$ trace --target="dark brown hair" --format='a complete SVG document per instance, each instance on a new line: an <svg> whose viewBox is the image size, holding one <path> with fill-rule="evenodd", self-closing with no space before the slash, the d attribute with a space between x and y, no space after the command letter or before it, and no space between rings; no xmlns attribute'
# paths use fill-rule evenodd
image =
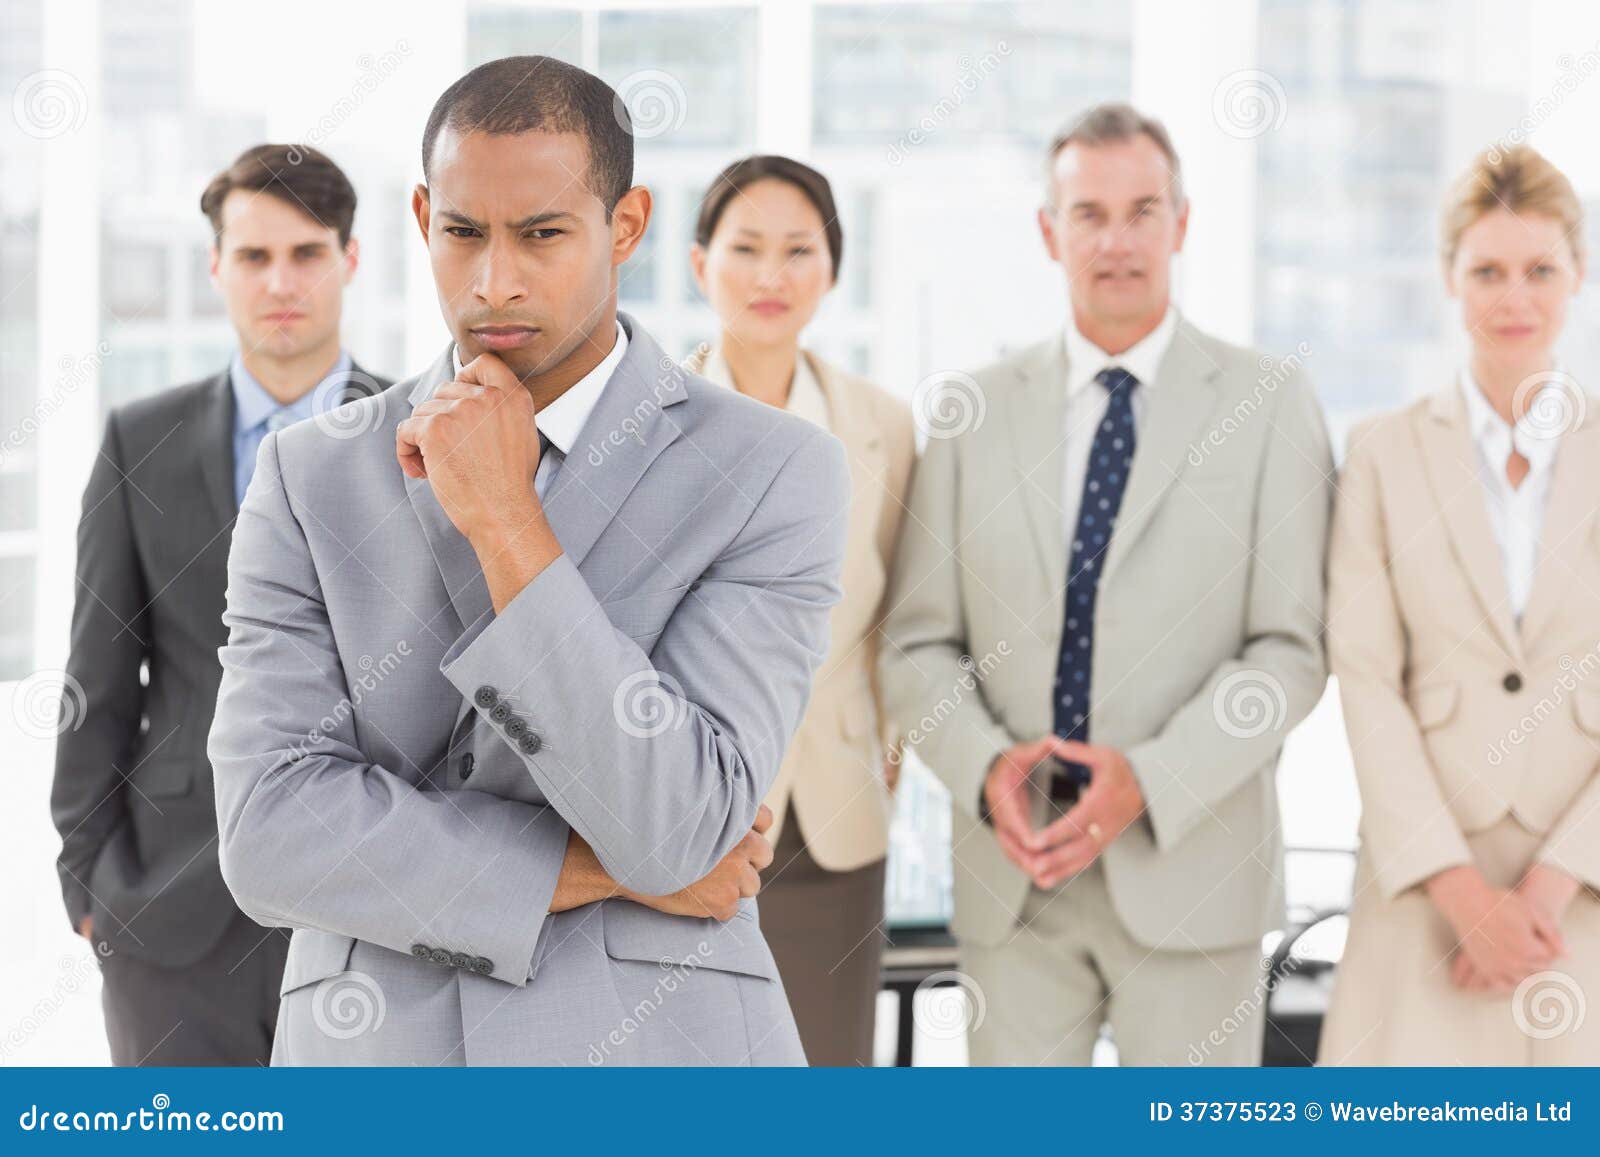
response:
<svg viewBox="0 0 1600 1157"><path fill-rule="evenodd" d="M798 161L779 155L754 155L734 162L717 175L702 199L694 239L703 247L709 245L721 216L733 197L761 179L777 179L794 186L814 205L823 220L826 243L832 259L834 278L838 278L842 255L843 238L837 210L829 182L820 172Z"/></svg>
<svg viewBox="0 0 1600 1157"><path fill-rule="evenodd" d="M223 227L222 206L229 193L237 189L274 195L325 227L337 230L341 247L349 243L357 201L356 191L342 170L328 156L306 145L263 144L248 149L211 180L200 198L200 208L210 221L216 238L220 243Z"/></svg>

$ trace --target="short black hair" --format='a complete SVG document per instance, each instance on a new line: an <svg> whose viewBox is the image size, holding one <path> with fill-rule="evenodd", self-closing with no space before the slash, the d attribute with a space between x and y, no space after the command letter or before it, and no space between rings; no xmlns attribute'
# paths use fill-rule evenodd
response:
<svg viewBox="0 0 1600 1157"><path fill-rule="evenodd" d="M229 193L235 190L265 193L279 198L323 227L336 229L341 247L349 244L357 202L356 191L346 175L328 156L305 144L260 144L244 151L227 168L216 174L201 195L200 207L211 223L216 241L221 242L223 227L222 206Z"/></svg>
<svg viewBox="0 0 1600 1157"><path fill-rule="evenodd" d="M477 66L452 84L438 99L428 119L422 143L422 160L425 183L429 177L432 153L439 133L447 127L460 133L518 134L532 132L582 134L589 150L587 180L591 192L603 203L608 219L617 202L632 185L634 145L630 114L618 94L600 78L558 59L536 55L504 57Z"/></svg>
<svg viewBox="0 0 1600 1157"><path fill-rule="evenodd" d="M735 195L761 180L772 179L786 182L801 192L816 208L824 224L824 237L832 260L834 276L837 280L842 259L843 235L831 186L826 177L817 170L794 159L779 155L754 155L733 162L718 174L702 198L695 231L695 241L703 247L708 246L723 213Z"/></svg>

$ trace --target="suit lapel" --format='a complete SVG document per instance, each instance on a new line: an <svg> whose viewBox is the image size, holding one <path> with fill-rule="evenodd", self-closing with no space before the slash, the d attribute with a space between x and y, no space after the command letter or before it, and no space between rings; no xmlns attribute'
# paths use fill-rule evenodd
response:
<svg viewBox="0 0 1600 1157"><path fill-rule="evenodd" d="M1009 433L1014 447L1012 461L1018 475L1014 485L1018 505L1023 509L1026 527L1038 553L1040 568L1032 572L1045 576L1044 595L1054 602L1058 616L1063 611L1062 596L1066 581L1067 555L1061 496L1063 483L1066 404L1066 361L1060 334L1022 353L1016 365L1020 388L1016 394L1016 404L1008 408ZM998 495L1000 508L1011 504Z"/></svg>
<svg viewBox="0 0 1600 1157"><path fill-rule="evenodd" d="M1453 383L1430 399L1419 435L1425 469L1434 490L1435 502L1456 550L1458 560L1505 649L1514 658L1520 658L1520 642L1513 621L1499 553L1494 541L1478 466L1478 452L1468 428L1465 405L1457 384Z"/></svg>
<svg viewBox="0 0 1600 1157"><path fill-rule="evenodd" d="M1191 448L1217 404L1217 391L1214 380L1219 370L1218 363L1205 348L1208 338L1181 318L1145 400L1145 411L1139 423L1133 464L1100 580L1104 585L1113 575L1150 522L1158 506L1187 464Z"/></svg>
<svg viewBox="0 0 1600 1157"><path fill-rule="evenodd" d="M666 357L649 335L626 315L618 315L629 334L629 347L545 494L544 510L567 556L579 567L598 538L654 459L681 432L667 409L686 399L684 371ZM407 492L463 631L493 608L477 554L443 509L426 479L405 478ZM452 377L452 348L448 346L410 392L409 401L413 409Z"/></svg>
<svg viewBox="0 0 1600 1157"><path fill-rule="evenodd" d="M1574 412L1583 416L1573 429L1563 434L1554 460L1548 498L1540 533L1534 581L1521 623L1521 640L1530 645L1540 630L1550 623L1575 575L1592 568L1590 540L1600 488L1600 419L1588 413L1589 398L1575 404Z"/></svg>
<svg viewBox="0 0 1600 1157"><path fill-rule="evenodd" d="M226 527L235 519L237 512L235 493L234 430L236 407L231 382L230 370L224 369L201 395L202 400L197 413L200 465L204 487L217 518L219 526Z"/></svg>

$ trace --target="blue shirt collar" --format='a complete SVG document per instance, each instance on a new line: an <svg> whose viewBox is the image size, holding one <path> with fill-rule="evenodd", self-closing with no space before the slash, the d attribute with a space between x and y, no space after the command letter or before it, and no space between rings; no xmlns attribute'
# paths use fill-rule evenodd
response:
<svg viewBox="0 0 1600 1157"><path fill-rule="evenodd" d="M230 379L236 404L235 433L241 433L250 430L265 422L271 414L281 409L287 411L296 421L335 409L343 400L344 390L322 389L323 384L340 377L348 379L352 369L352 362L347 352L341 350L338 361L316 386L288 405L283 407L247 370L240 354L236 352L230 365Z"/></svg>

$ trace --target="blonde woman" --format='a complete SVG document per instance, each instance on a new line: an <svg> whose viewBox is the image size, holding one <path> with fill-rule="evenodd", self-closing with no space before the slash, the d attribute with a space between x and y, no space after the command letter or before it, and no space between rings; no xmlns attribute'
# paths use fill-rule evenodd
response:
<svg viewBox="0 0 1600 1157"><path fill-rule="evenodd" d="M890 812L891 745L874 680L886 577L915 455L910 409L877 387L835 368L800 346L801 334L837 278L843 238L829 184L819 172L786 157L756 156L736 162L719 174L703 200L690 260L696 282L718 316L721 331L714 347L702 346L686 363L687 369L827 427L849 452L854 485L845 561L841 581L844 596L832 613L830 651L817 675L808 709L767 801L777 821L767 834L776 849L759 900L761 926L778 964L811 1065L870 1065L883 936L884 870Z"/></svg>
<svg viewBox="0 0 1600 1157"><path fill-rule="evenodd" d="M1362 841L1347 946L1323 1035L1320 1060L1345 1064L1600 1064L1600 1017L1583 1016L1584 1001L1600 991L1600 540L1600 408L1557 364L1553 350L1585 268L1580 204L1567 178L1531 148L1483 154L1454 187L1443 215L1442 269L1468 341L1466 361L1430 396L1354 429L1340 483L1330 557L1329 657L1340 687L1363 802Z"/></svg>

